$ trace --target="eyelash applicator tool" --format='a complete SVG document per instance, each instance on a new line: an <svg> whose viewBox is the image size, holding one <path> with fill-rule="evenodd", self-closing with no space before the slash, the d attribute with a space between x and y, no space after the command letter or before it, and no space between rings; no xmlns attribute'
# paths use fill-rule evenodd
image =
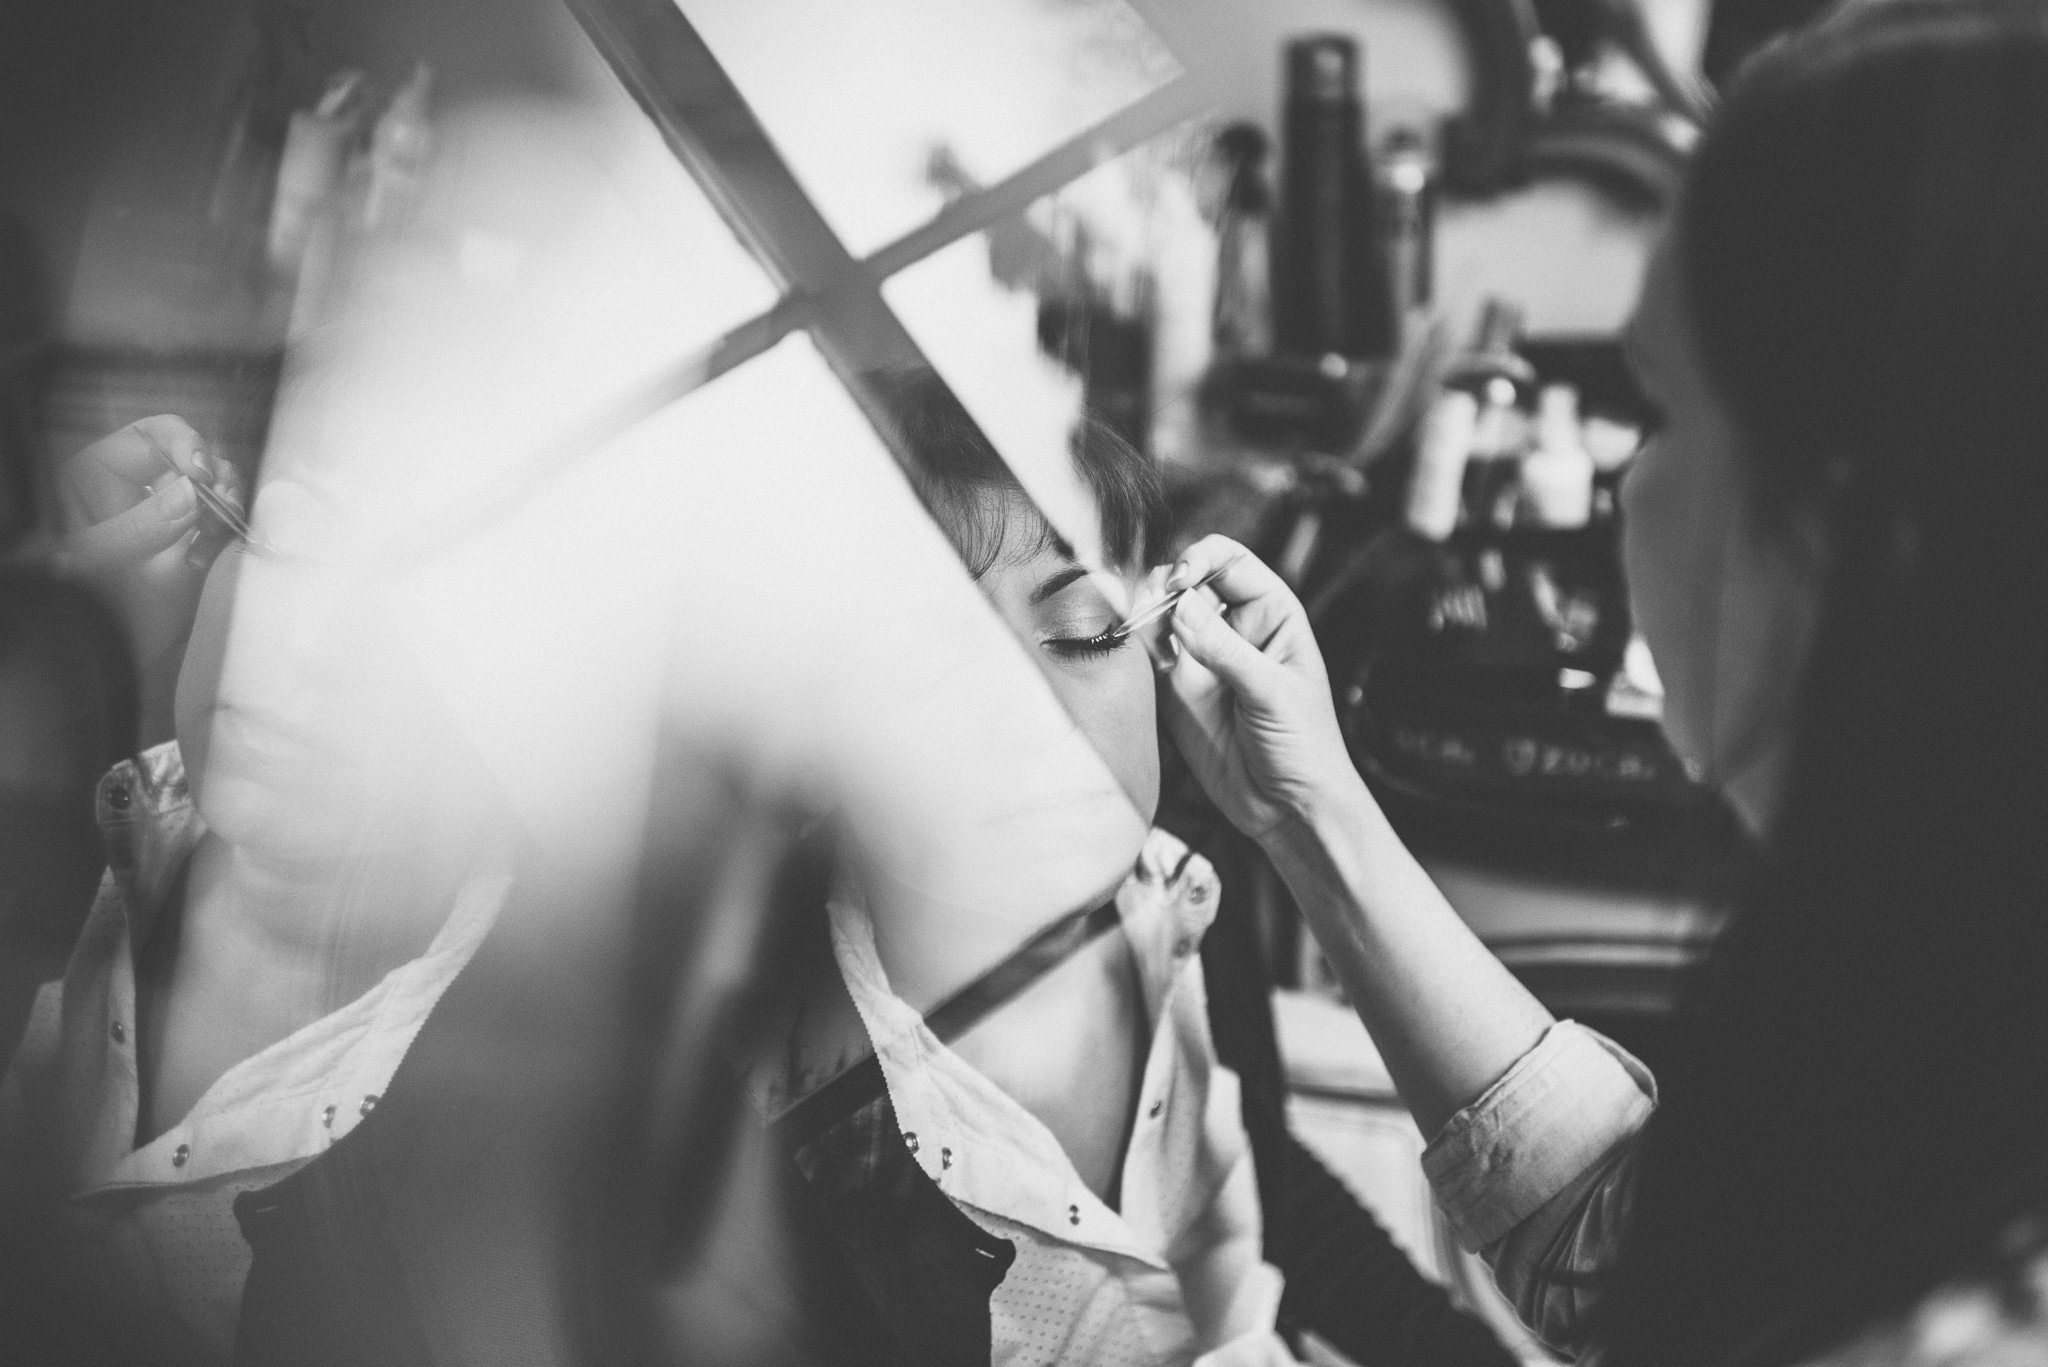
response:
<svg viewBox="0 0 2048 1367"><path fill-rule="evenodd" d="M259 538L234 504L216 490L202 474L185 469L166 447L147 432L137 429L163 462L176 474L188 478L200 503L231 535L259 553L270 553L270 547Z"/></svg>
<svg viewBox="0 0 2048 1367"><path fill-rule="evenodd" d="M1171 612L1184 596L1209 584L1230 567L1226 564L1210 571L1194 582L1167 593L1152 604L1133 613L1104 635L1119 642L1126 640L1137 630L1162 618Z"/></svg>

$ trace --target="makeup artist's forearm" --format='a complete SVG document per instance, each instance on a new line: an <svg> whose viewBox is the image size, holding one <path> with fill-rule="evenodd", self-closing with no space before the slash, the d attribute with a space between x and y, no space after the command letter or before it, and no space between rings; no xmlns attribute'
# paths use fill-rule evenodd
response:
<svg viewBox="0 0 2048 1367"><path fill-rule="evenodd" d="M1554 1019L1469 930L1394 832L1361 783L1354 791L1341 792L1306 818L1285 823L1263 842L1388 1066L1391 1077L1425 1137L1432 1137L1455 1112L1476 1099L1538 1040Z"/></svg>

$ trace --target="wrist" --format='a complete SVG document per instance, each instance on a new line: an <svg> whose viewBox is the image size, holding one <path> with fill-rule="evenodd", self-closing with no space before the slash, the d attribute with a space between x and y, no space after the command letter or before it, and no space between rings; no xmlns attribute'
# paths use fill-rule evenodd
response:
<svg viewBox="0 0 2048 1367"><path fill-rule="evenodd" d="M1277 868L1327 865L1333 853L1353 846L1386 820L1373 797L1356 771L1348 771L1302 794L1258 841Z"/></svg>

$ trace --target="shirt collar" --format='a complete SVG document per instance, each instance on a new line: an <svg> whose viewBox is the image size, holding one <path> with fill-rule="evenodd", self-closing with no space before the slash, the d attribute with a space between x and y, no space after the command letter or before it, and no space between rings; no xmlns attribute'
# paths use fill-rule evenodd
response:
<svg viewBox="0 0 2048 1367"><path fill-rule="evenodd" d="M1154 827L1115 897L1120 921L1138 963L1148 1019L1157 1022L1166 995L1180 966L1196 954L1217 912L1219 881L1210 863L1170 833ZM921 1027L923 1018L893 993L874 946L873 930L864 896L850 879L841 877L828 900L837 963L872 1033L877 1022L866 1008L869 1002L886 1001L889 1019Z"/></svg>
<svg viewBox="0 0 2048 1367"><path fill-rule="evenodd" d="M140 942L168 897L189 856L206 830L193 802L178 742L168 741L112 766L96 789L96 814L109 866L127 902L131 924Z"/></svg>
<svg viewBox="0 0 2048 1367"><path fill-rule="evenodd" d="M835 957L872 1043L900 1123L920 1165L954 1198L1064 1242L1098 1247L1163 1268L1162 1251L1088 1193L1057 1141L1043 1125L933 1036L918 1013L893 993L877 954L865 901L851 884L842 884L830 902ZM1173 989L1194 958L1216 910L1218 880L1209 865L1170 834L1155 830L1116 895L1116 904L1138 968L1154 1042L1147 1059L1157 1052L1159 1032L1173 1029L1169 1014ZM919 1128L980 1137L980 1153L1006 1153L1012 1161L954 1168L950 1154L914 1137Z"/></svg>

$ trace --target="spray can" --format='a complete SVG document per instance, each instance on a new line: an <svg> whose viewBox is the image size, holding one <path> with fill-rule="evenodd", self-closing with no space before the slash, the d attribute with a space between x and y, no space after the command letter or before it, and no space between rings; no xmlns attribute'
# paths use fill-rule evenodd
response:
<svg viewBox="0 0 2048 1367"><path fill-rule="evenodd" d="M1366 164L1357 43L1344 35L1322 34L1296 40L1287 46L1280 223L1273 258L1276 345L1281 352L1307 357L1382 358L1392 353L1396 334L1372 207L1373 183Z"/></svg>

